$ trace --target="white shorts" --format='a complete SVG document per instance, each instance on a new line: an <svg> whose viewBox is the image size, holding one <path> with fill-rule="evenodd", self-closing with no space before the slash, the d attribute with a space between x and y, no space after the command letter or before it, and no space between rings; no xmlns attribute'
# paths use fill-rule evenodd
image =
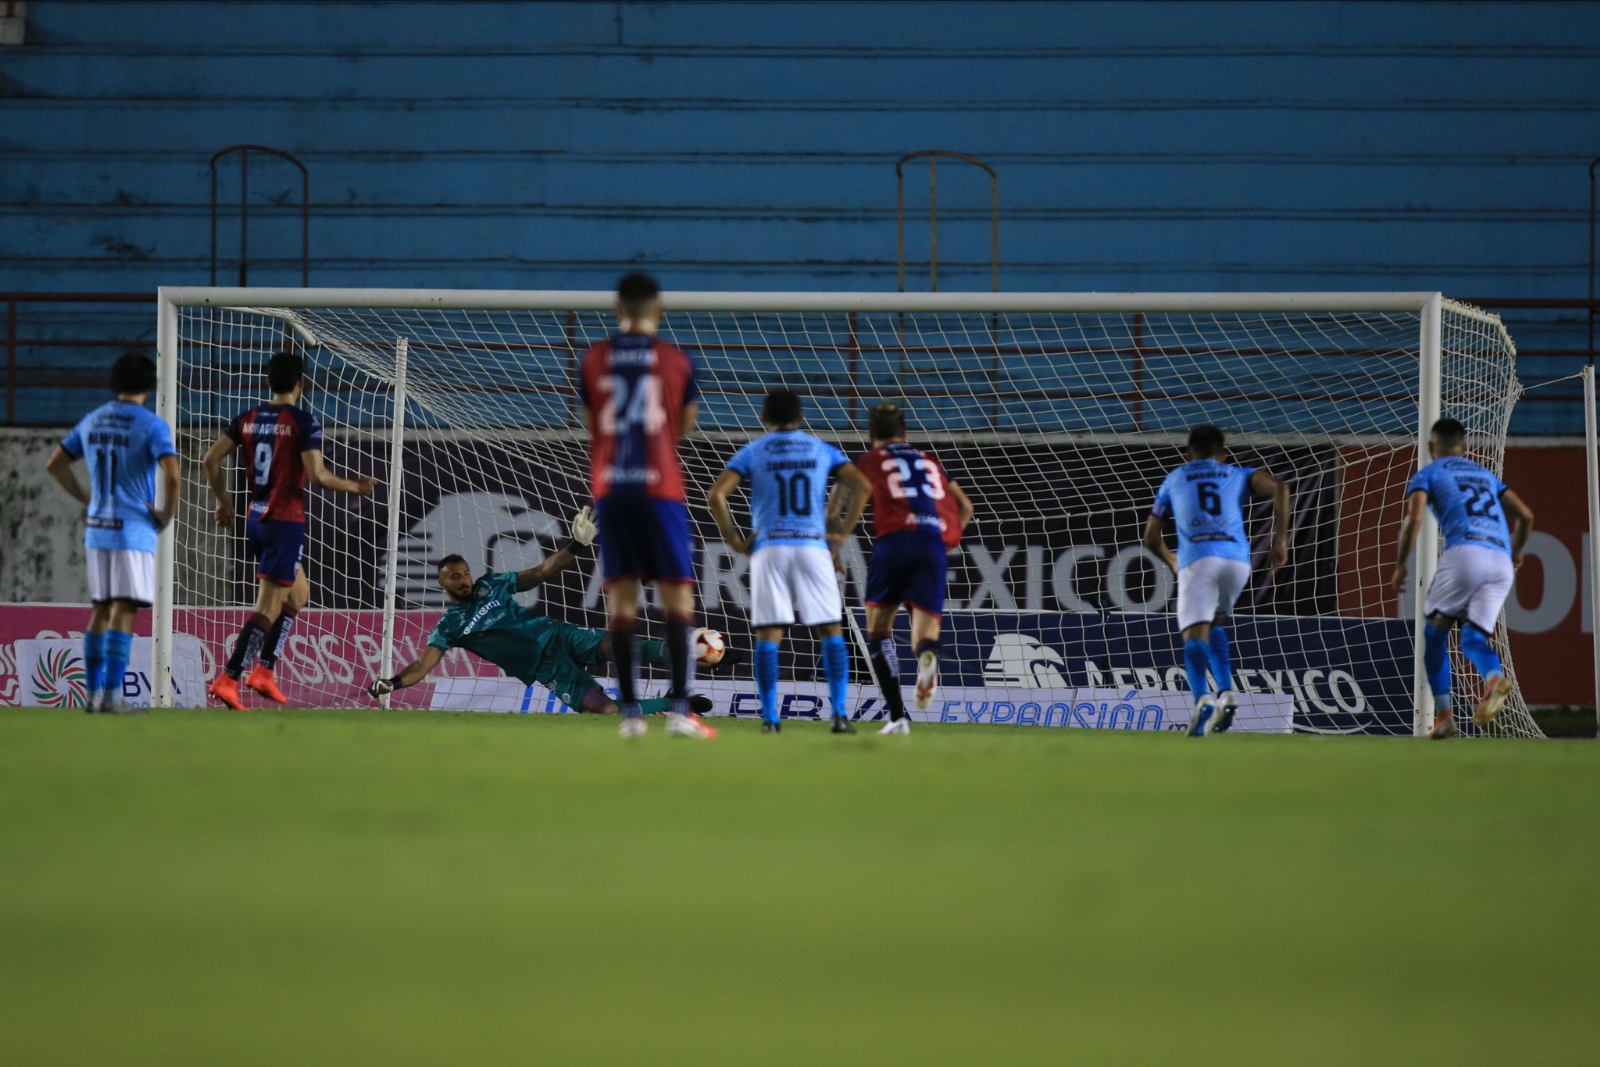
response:
<svg viewBox="0 0 1600 1067"><path fill-rule="evenodd" d="M750 570L752 602L752 623L755 628L793 625L818 626L842 621L842 599L830 552L825 548L801 544L774 544L763 546L752 555Z"/></svg>
<svg viewBox="0 0 1600 1067"><path fill-rule="evenodd" d="M1425 615L1439 613L1451 618L1468 621L1486 633L1493 634L1503 605L1514 584L1515 572L1510 556L1503 552L1474 545L1459 545L1442 552L1425 601Z"/></svg>
<svg viewBox="0 0 1600 1067"><path fill-rule="evenodd" d="M153 605L155 582L155 553L134 550L107 550L88 548L86 552L89 590L91 602L99 603L115 600L127 600L146 607Z"/></svg>
<svg viewBox="0 0 1600 1067"><path fill-rule="evenodd" d="M1247 584L1250 574L1250 564L1241 561L1212 556L1196 560L1181 569L1178 576L1177 612L1179 630L1185 630L1191 626L1231 616L1233 606Z"/></svg>

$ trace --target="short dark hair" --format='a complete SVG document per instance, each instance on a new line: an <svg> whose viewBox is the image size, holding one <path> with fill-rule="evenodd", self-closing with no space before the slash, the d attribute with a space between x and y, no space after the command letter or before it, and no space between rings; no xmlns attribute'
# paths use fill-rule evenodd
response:
<svg viewBox="0 0 1600 1067"><path fill-rule="evenodd" d="M268 383L274 395L292 392L304 377L305 369L303 357L294 352L281 352L273 355L268 361L267 372Z"/></svg>
<svg viewBox="0 0 1600 1067"><path fill-rule="evenodd" d="M617 294L620 301L632 309L658 298L660 291L659 285L653 277L643 272L633 272L622 278L617 286Z"/></svg>
<svg viewBox="0 0 1600 1067"><path fill-rule="evenodd" d="M1445 417L1437 420L1431 427L1431 435L1442 446L1449 448L1456 447L1465 441L1467 434L1466 428L1459 420L1449 417Z"/></svg>
<svg viewBox="0 0 1600 1067"><path fill-rule="evenodd" d="M869 413L869 433L872 440L891 440L906 434L906 421L903 409L893 401L883 401L873 407Z"/></svg>
<svg viewBox="0 0 1600 1067"><path fill-rule="evenodd" d="M802 402L800 396L785 386L768 391L763 404L762 419L767 424L777 426L787 425L799 421L802 413Z"/></svg>
<svg viewBox="0 0 1600 1067"><path fill-rule="evenodd" d="M110 388L115 395L149 393L157 385L157 369L155 364L144 351L135 349L126 352L113 363L110 374Z"/></svg>
<svg viewBox="0 0 1600 1067"><path fill-rule="evenodd" d="M1225 443L1225 434L1220 428L1210 424L1202 424L1192 428L1188 438L1188 450L1200 456L1213 456L1223 452Z"/></svg>
<svg viewBox="0 0 1600 1067"><path fill-rule="evenodd" d="M438 561L436 568L436 574L441 572L448 567L458 563L467 563L466 559L461 554L449 554Z"/></svg>

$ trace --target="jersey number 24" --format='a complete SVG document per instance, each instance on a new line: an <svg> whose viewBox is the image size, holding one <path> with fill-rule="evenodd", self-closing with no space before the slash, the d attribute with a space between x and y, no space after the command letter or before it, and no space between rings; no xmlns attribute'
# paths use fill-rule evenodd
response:
<svg viewBox="0 0 1600 1067"><path fill-rule="evenodd" d="M655 375L643 374L630 387L629 379L619 375L607 375L602 380L607 396L599 411L598 420L600 433L611 436L628 432L637 427L643 429L646 434L655 434L665 426L666 413L661 400L661 382Z"/></svg>

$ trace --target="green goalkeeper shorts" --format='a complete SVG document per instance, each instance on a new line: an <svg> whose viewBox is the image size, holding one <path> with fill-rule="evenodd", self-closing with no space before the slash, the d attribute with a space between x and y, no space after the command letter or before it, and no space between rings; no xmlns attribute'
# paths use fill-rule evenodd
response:
<svg viewBox="0 0 1600 1067"><path fill-rule="evenodd" d="M600 683L589 673L589 668L598 668L606 663L602 647L607 635L605 631L580 627L554 620L535 679L574 710L578 710L585 694L591 690L601 689Z"/></svg>

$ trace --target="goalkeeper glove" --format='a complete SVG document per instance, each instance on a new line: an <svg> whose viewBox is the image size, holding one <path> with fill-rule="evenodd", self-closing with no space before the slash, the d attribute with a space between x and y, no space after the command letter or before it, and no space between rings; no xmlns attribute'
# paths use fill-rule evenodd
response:
<svg viewBox="0 0 1600 1067"><path fill-rule="evenodd" d="M376 679L369 685L367 692L371 698L377 699L388 694L397 689L402 687L401 675L396 675L389 678Z"/></svg>
<svg viewBox="0 0 1600 1067"><path fill-rule="evenodd" d="M591 545L597 536L598 530L592 507L585 506L573 517L570 528L571 538L568 548L573 551L577 547L586 547Z"/></svg>

